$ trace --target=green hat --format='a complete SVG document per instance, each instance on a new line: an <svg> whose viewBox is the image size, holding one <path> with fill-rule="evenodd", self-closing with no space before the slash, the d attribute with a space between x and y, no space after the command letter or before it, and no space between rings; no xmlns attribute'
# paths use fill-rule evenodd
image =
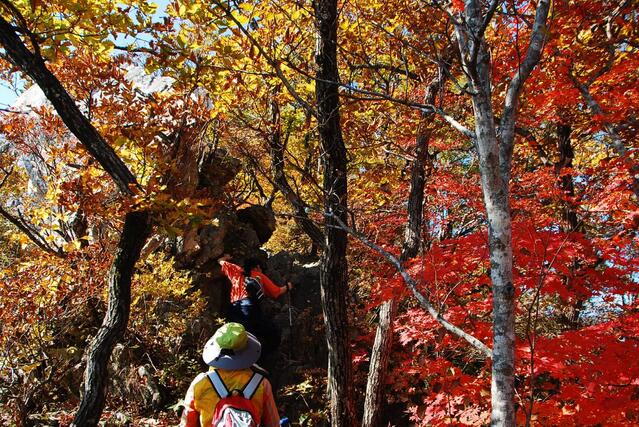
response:
<svg viewBox="0 0 639 427"><path fill-rule="evenodd" d="M244 369L250 367L259 359L261 352L261 345L256 338L245 330L244 326L238 323L227 323L218 329L205 345L203 352L203 358L206 364L213 367L230 370Z"/></svg>

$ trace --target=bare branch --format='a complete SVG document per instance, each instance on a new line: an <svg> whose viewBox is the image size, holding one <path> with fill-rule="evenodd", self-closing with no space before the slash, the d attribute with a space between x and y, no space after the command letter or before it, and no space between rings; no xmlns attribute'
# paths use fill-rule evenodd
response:
<svg viewBox="0 0 639 427"><path fill-rule="evenodd" d="M25 111L21 111L8 108L0 108L0 112L4 113L13 114L24 115L29 114Z"/></svg>
<svg viewBox="0 0 639 427"><path fill-rule="evenodd" d="M546 151L532 131L528 128L520 126L515 126L514 133L526 139L532 148L536 150L544 167L550 165L550 158ZM495 121L498 122L500 121L500 117L495 115Z"/></svg>
<svg viewBox="0 0 639 427"><path fill-rule="evenodd" d="M421 80L419 75L409 70L387 64L379 63L373 63L369 64L349 64L349 67L353 70L369 69L375 71L382 70L386 70L397 74L402 75L413 80Z"/></svg>
<svg viewBox="0 0 639 427"><path fill-rule="evenodd" d="M65 258L65 255L60 249L56 250L50 247L42 237L32 230L24 223L19 219L14 216L7 211L0 205L0 215L15 226L33 242L37 246L44 251L51 254L61 258Z"/></svg>
<svg viewBox="0 0 639 427"><path fill-rule="evenodd" d="M611 13L610 15L606 17L605 22L605 27L606 35L609 41L613 38L612 30L612 26L615 20L619 15L625 7L627 7L630 2L629 0L622 0L619 4Z"/></svg>
<svg viewBox="0 0 639 427"><path fill-rule="evenodd" d="M502 2L501 0L493 0L491 3L482 23L481 27L479 29L477 36L479 39L483 38L485 31L490 23L494 15L497 8Z"/></svg>
<svg viewBox="0 0 639 427"><path fill-rule="evenodd" d="M476 138L475 133L463 125L443 110L432 104L425 104L398 98L382 93L358 88L353 85L337 82L333 82L317 78L314 79L317 81L321 81L325 83L334 84L351 92L367 95L367 98L352 98L364 101L374 101L385 100L412 108L420 110L427 113L433 112L441 117L455 129L467 137L474 141ZM299 72L304 73L303 70L295 69ZM350 97L347 93L344 97Z"/></svg>
<svg viewBox="0 0 639 427"><path fill-rule="evenodd" d="M154 49L143 47L138 47L118 45L113 45L113 49L130 53L143 53L157 56L161 53L160 52Z"/></svg>
<svg viewBox="0 0 639 427"><path fill-rule="evenodd" d="M482 21L481 25L478 29L476 34L471 34L474 41L472 50L470 63L473 66L475 66L480 47L484 37L485 32L493 17L497 8L501 1L497 0L493 0L490 5L488 10Z"/></svg>
<svg viewBox="0 0 639 427"><path fill-rule="evenodd" d="M580 92L589 107L594 115L604 115L603 110L591 94L588 86L582 83L570 71L569 75L571 79ZM612 145L616 153L621 157L626 156L627 150L621 138L613 125L606 121L603 124L604 129L611 139L612 141Z"/></svg>
<svg viewBox="0 0 639 427"><path fill-rule="evenodd" d="M490 348L480 340L447 321L441 313L435 309L430 300L417 289L417 283L404 268L399 260L393 255L379 246L371 242L362 234L345 225L341 219L329 212L324 215L331 216L338 223L340 228L344 230L381 255L396 268L413 294L420 304L442 327L456 336L465 340L474 347L480 351L488 358L492 358L492 352Z"/></svg>
<svg viewBox="0 0 639 427"><path fill-rule="evenodd" d="M13 164L9 170L3 169L5 168L0 168L5 175L0 183L0 188L2 188L12 173L14 168Z"/></svg>

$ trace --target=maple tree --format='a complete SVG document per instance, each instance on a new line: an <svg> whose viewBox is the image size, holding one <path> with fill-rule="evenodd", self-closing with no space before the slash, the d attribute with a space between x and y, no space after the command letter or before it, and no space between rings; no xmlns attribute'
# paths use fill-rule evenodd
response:
<svg viewBox="0 0 639 427"><path fill-rule="evenodd" d="M152 18L156 7L146 2L55 4L2 0L3 73L23 72L40 85L58 113L43 105L28 114L7 111L2 117L2 135L12 146L0 156L4 226L13 245L3 255L3 345L8 350L12 337L22 337L10 354L18 355L23 374L41 383L58 378L36 355L58 345L55 328L73 324L71 307L100 299L123 217L133 210L149 212L160 234L188 236L204 218L214 218L218 205L269 204L280 217L280 229L268 246L277 249L308 246L321 253L324 320L329 346L330 421L334 425L354 425L360 413L365 426L413 422L420 425L561 425L632 424L638 422L637 308L636 257L637 202L636 143L637 40L635 2L586 1L344 2L169 2L160 21ZM179 277L174 262L153 254L133 281L133 311L162 324L140 300L183 299L196 316L197 294L172 293L160 275ZM211 139L246 165L223 193L207 193L196 185L199 140ZM135 65L142 76L170 79L170 89L146 93L126 78ZM113 151L97 164L80 146L90 140ZM12 400L25 417L32 406L28 383ZM135 317L130 326L151 341L170 342L163 331L156 337ZM18 165L28 155L41 172ZM60 106L81 105L71 117ZM180 330L189 330L178 318L169 321ZM35 183L41 187L25 195L24 188ZM16 62L29 54L43 60ZM37 313L35 321L23 321L29 311ZM155 281L162 283L155 294L148 287ZM189 279L175 278L185 290Z"/></svg>

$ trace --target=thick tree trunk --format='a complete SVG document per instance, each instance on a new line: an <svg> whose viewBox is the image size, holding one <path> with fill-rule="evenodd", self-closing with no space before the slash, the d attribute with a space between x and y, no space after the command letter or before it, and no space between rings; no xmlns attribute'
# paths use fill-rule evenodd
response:
<svg viewBox="0 0 639 427"><path fill-rule="evenodd" d="M514 379L515 349L514 311L515 305L512 266L513 262L511 221L508 188L510 173L510 147L502 142L501 147L498 142L491 96L492 92L490 73L490 57L484 40L462 34L460 48L461 52L470 52L464 60L467 71L473 76L473 86L474 94L472 98L475 121L476 144L478 153L481 182L488 223L490 266L493 296L493 359L491 385L491 425L496 426L515 427L515 398ZM471 31L477 32L483 21L478 3L470 2L465 5ZM509 117L514 117L512 113L509 109ZM467 41L468 45L463 46L463 41Z"/></svg>
<svg viewBox="0 0 639 427"><path fill-rule="evenodd" d="M470 78L475 125L475 141L479 157L481 182L489 229L490 270L493 294L493 358L491 392L491 426L512 427L516 426L514 377L515 365L515 291L513 280L512 229L509 198L509 185L514 142L514 137L519 98L525 82L540 59L547 32L546 23L550 6L550 0L538 0L528 48L525 57L518 64L515 72L507 88L499 129L498 140L492 101L492 82L490 53L483 36L501 2L495 0L487 4L474 0L465 0L463 25L456 24L455 29L465 73Z"/></svg>
<svg viewBox="0 0 639 427"><path fill-rule="evenodd" d="M424 192L426 177L426 163L429 157L428 148L431 131L430 126L433 118L433 114L424 112L422 115L422 122L420 125L420 131L416 138L415 159L412 164L410 188L408 202L408 220L404 234L404 240L400 260L403 262L417 255L423 242L422 235ZM434 104L434 93L431 99L424 100L430 105Z"/></svg>
<svg viewBox="0 0 639 427"><path fill-rule="evenodd" d="M105 391L108 379L108 372L107 365L115 344L122 339L127 325L130 311L131 289L131 283L135 264L139 258L143 246L151 231L148 212L131 212L126 215L123 229L114 260L107 277L108 285L108 309L102 325L90 345L86 369L84 374L83 395L82 401L72 425L77 427L94 426L98 424L105 402Z"/></svg>
<svg viewBox="0 0 639 427"><path fill-rule="evenodd" d="M475 112L477 143L479 153L481 181L489 228L490 269L493 293L493 358L491 392L492 411L490 423L494 426L515 426L515 391L514 387L515 347L514 312L515 306L513 276L512 232L507 178L503 176L500 166L500 159L492 109L486 97L476 96L473 101Z"/></svg>
<svg viewBox="0 0 639 427"><path fill-rule="evenodd" d="M488 51L483 44L478 48L476 72L477 78L473 100L476 140L482 189L488 222L490 268L493 296L493 359L491 383L491 426L515 427L515 395L514 380L515 358L515 306L513 276L512 231L509 198L510 157L509 148L504 142L498 143L491 98L491 89Z"/></svg>
<svg viewBox="0 0 639 427"><path fill-rule="evenodd" d="M503 186L493 185L483 193L487 208L487 214L489 225L489 243L492 287L493 291L493 359L491 388L492 414L492 425L499 426L515 426L515 410L514 406L515 398L514 378L515 362L515 305L512 269L513 262L512 247L512 235L510 209L508 198L508 190ZM485 165L484 170L492 167Z"/></svg>
<svg viewBox="0 0 639 427"><path fill-rule="evenodd" d="M317 34L316 62L318 67L316 85L317 117L324 172L323 183L325 218L324 241L320 273L321 296L328 348L328 374L331 426L336 427L349 427L356 426L352 390L352 369L348 333L348 326L346 308L346 297L348 289L348 269L346 257L347 243L347 232L340 227L336 217L343 223L347 223L347 158L340 124L337 57L337 23L338 17L336 0L316 0L314 4Z"/></svg>
<svg viewBox="0 0 639 427"><path fill-rule="evenodd" d="M381 423L384 406L384 388L393 339L392 326L397 308L395 299L390 299L381 305L379 311L379 319L371 355L366 389L362 427L378 427ZM434 112L423 112L421 121L416 139L415 154L415 159L412 164L407 216L408 220L405 230L400 263L417 256L422 244L422 234L424 191L426 177L426 163L429 158L428 147L432 131ZM439 90L442 86L445 74L443 70L439 70L439 75L432 80L426 91L424 103L428 105L434 105Z"/></svg>
<svg viewBox="0 0 639 427"><path fill-rule="evenodd" d="M369 371L367 382L362 427L376 427L381 425L384 406L385 381L391 352L393 336L392 331L392 327L397 307L396 299L392 299L385 302L380 306L378 323L373 348L371 352Z"/></svg>

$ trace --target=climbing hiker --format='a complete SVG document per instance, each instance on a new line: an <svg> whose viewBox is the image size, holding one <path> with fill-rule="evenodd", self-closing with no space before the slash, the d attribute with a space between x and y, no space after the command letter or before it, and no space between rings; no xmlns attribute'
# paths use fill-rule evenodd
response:
<svg viewBox="0 0 639 427"><path fill-rule="evenodd" d="M277 286L263 271L263 264L258 258L246 258L243 268L230 262L230 255L226 254L218 260L223 272L231 282L231 307L227 316L229 321L241 323L247 331L255 335L261 341L264 356L271 354L279 346L281 339L281 332L273 322L263 314L259 302L264 294L274 299L293 289L293 285L290 281L284 286Z"/></svg>
<svg viewBox="0 0 639 427"><path fill-rule="evenodd" d="M252 334L248 333L242 325L237 323L227 323L218 329L205 345L202 355L205 363L211 367L208 372L198 374L189 387L184 400L185 406L179 427L237 426L256 427L279 427L280 420L274 400L271 384L258 367L254 365L261 353L261 344Z"/></svg>

